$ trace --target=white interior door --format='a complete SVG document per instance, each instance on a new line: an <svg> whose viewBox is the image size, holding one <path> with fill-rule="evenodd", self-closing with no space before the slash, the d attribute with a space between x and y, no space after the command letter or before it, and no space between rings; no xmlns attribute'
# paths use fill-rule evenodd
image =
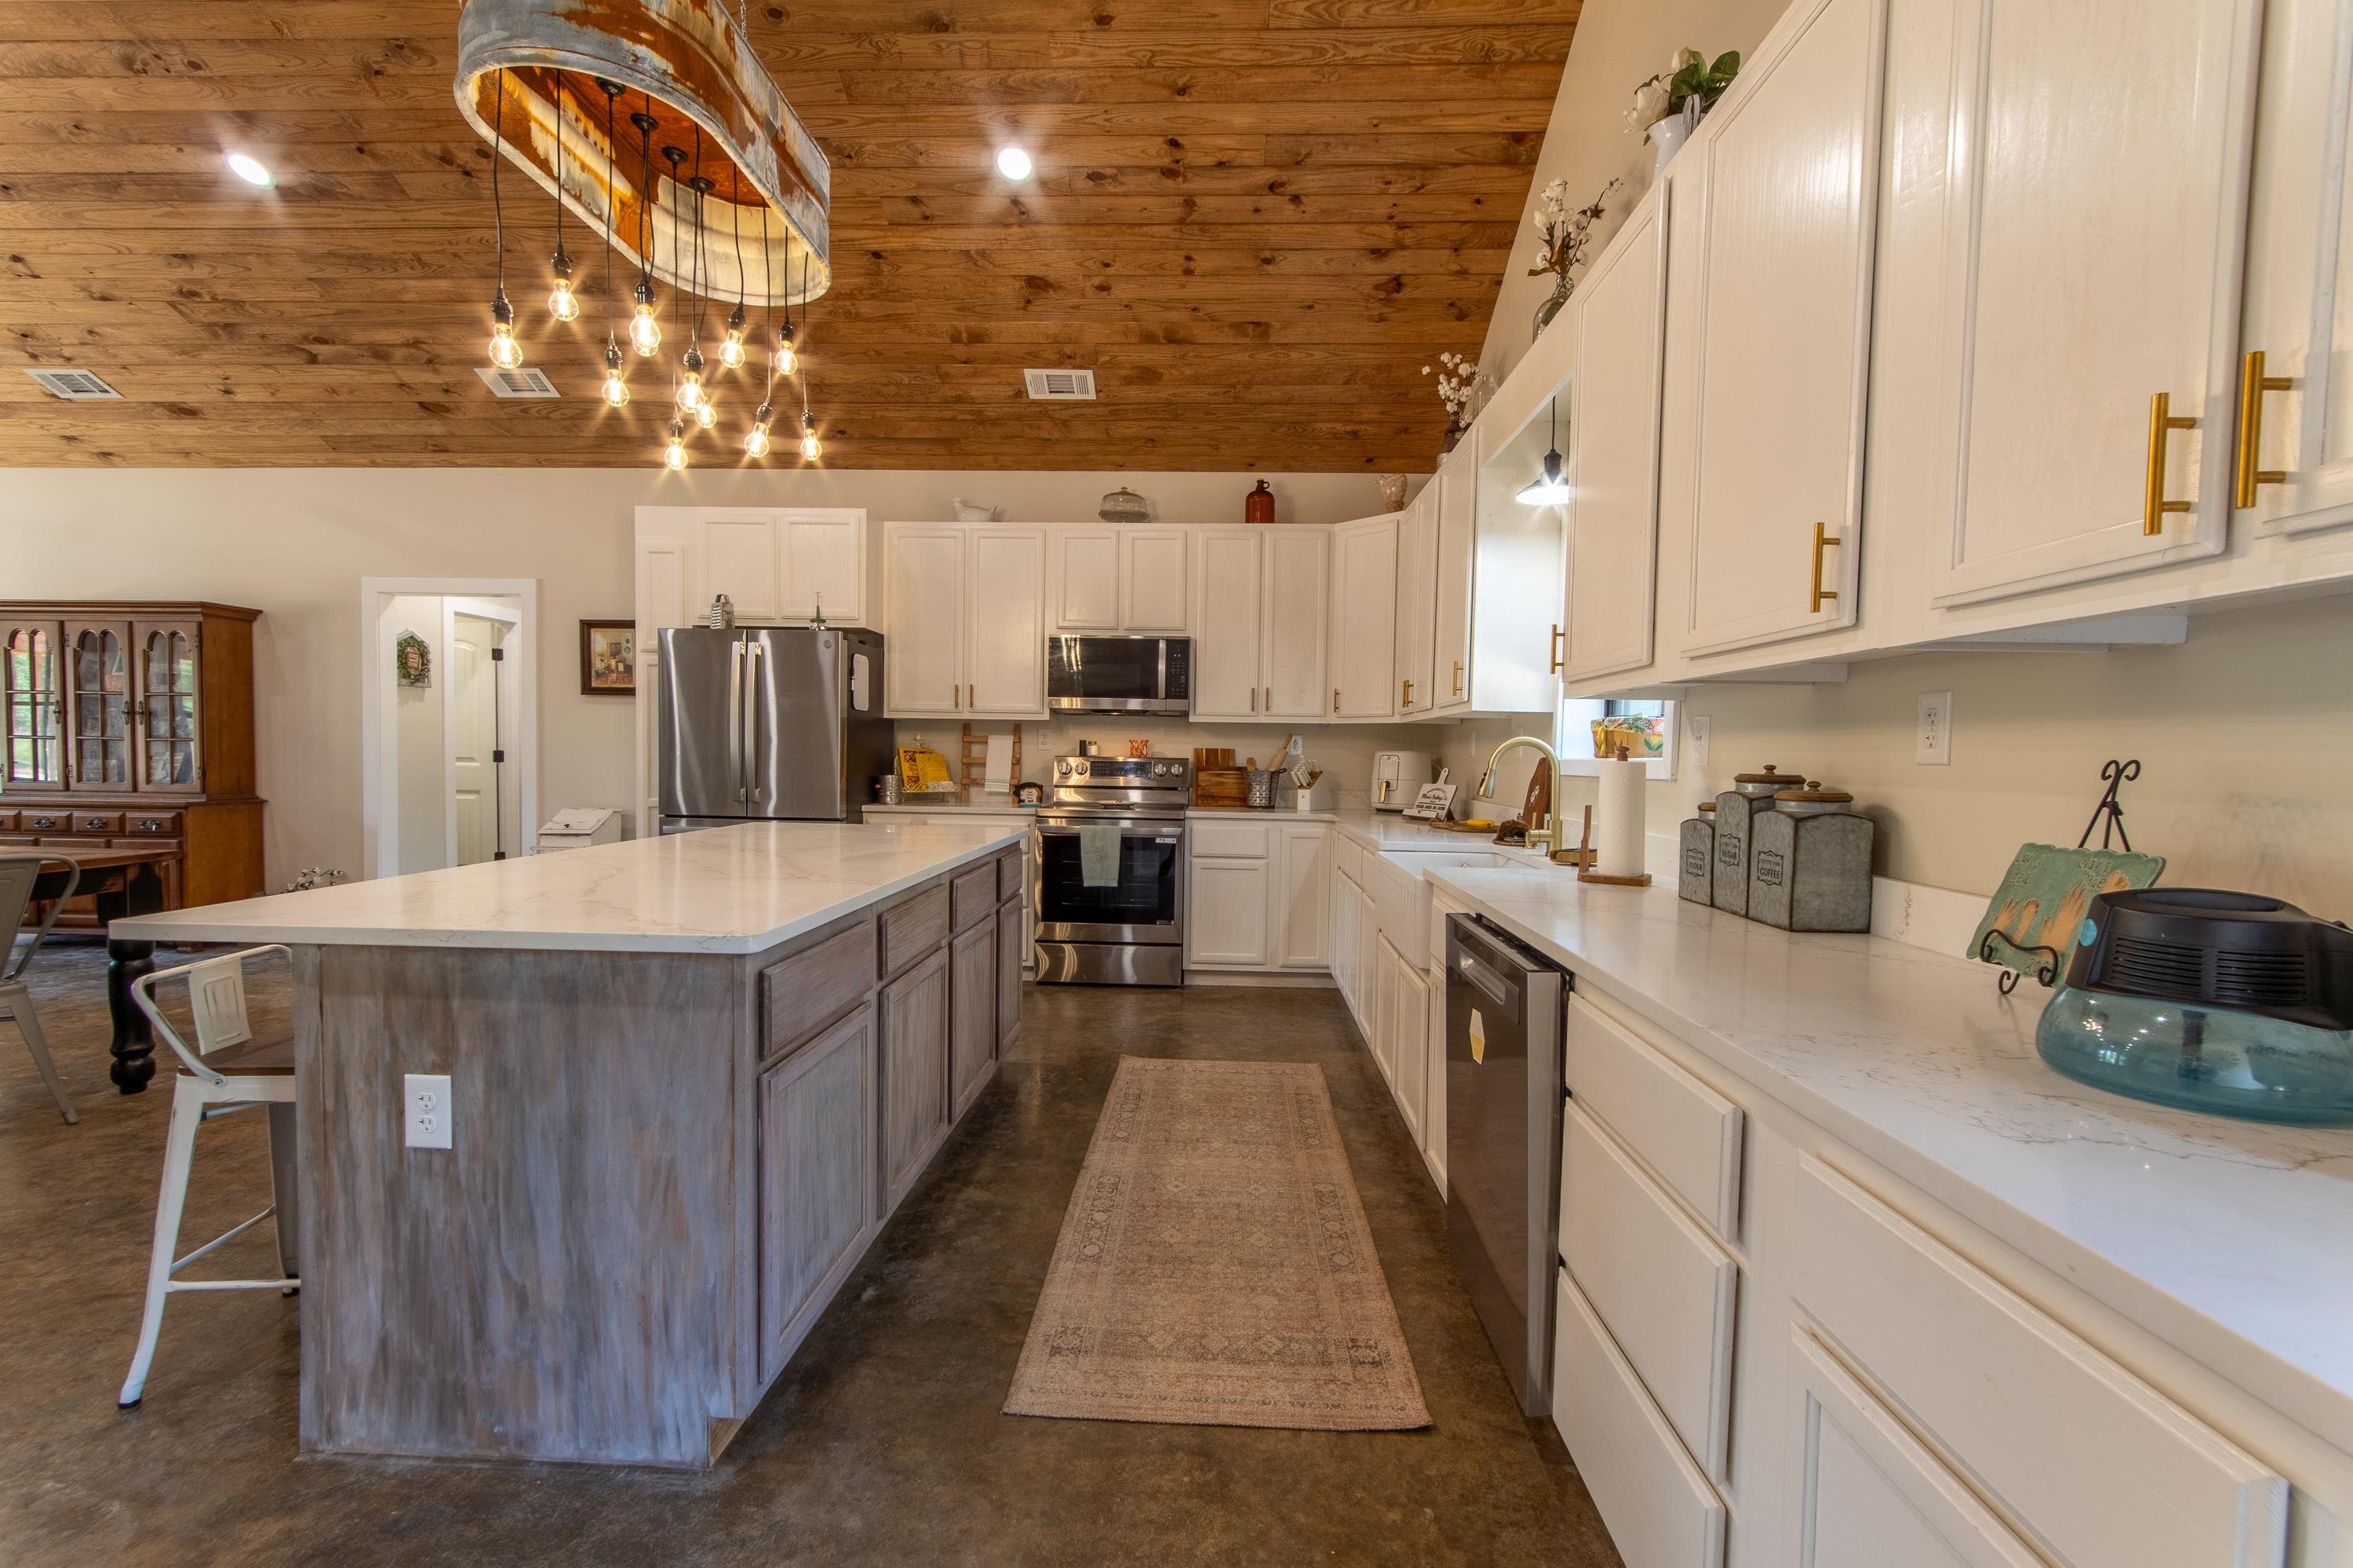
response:
<svg viewBox="0 0 2353 1568"><path fill-rule="evenodd" d="M1276 718L1315 719L1326 715L1329 699L1328 661L1331 542L1329 531L1320 527L1276 526L1265 528L1266 589L1261 626L1261 681L1264 694L1263 710Z"/></svg>
<svg viewBox="0 0 2353 1568"><path fill-rule="evenodd" d="M965 710L999 717L1043 717L1046 710L1044 684L1046 539L1041 529L974 531L968 545L968 595L965 616L968 644L965 677Z"/></svg>
<svg viewBox="0 0 2353 1568"><path fill-rule="evenodd" d="M1862 428L1866 399L1885 0L1800 0L1775 28L1779 46L1749 65L1694 144L1704 179L1695 308L1697 443L1684 652L1700 653L1768 643L1853 622L1861 524ZM1816 549L1817 524L1831 545Z"/></svg>
<svg viewBox="0 0 2353 1568"><path fill-rule="evenodd" d="M1388 719L1395 713L1398 690L1397 668L1399 517L1385 516L1340 526L1333 531L1334 570L1331 717L1345 719Z"/></svg>
<svg viewBox="0 0 2353 1568"><path fill-rule="evenodd" d="M1566 512L1566 615L1563 683L1574 694L1579 682L1652 662L1659 493L1662 369L1665 338L1667 188L1655 186L1589 273L1573 301L1576 369L1570 390L1569 473L1573 492Z"/></svg>
<svg viewBox="0 0 2353 1568"><path fill-rule="evenodd" d="M2270 0L2265 15L2251 200L2242 348L2263 354L2261 374L2287 384L2261 393L2253 458L2233 454L2255 472L2280 476L2253 485L2253 516L2259 523L2294 533L2353 521L2353 205L2348 202L2348 132L2353 115L2353 0ZM2239 396L2251 396L2242 378Z"/></svg>
<svg viewBox="0 0 2353 1568"><path fill-rule="evenodd" d="M1974 0L1953 4L1957 89L1949 136L1951 364L1957 404L1945 422L1945 468L1957 486L1948 545L1931 564L1934 603L1962 605L2218 552L2226 544L2232 418L2259 0ZM2186 512L2150 511L2151 471L2162 440L2161 500L2189 502ZM2151 404L2156 395L2196 427L2158 431Z"/></svg>
<svg viewBox="0 0 2353 1568"><path fill-rule="evenodd" d="M890 524L885 537L886 606L886 705L892 715L950 714L965 711L963 660L966 531L956 527Z"/></svg>
<svg viewBox="0 0 2353 1568"><path fill-rule="evenodd" d="M450 864L463 866L491 860L505 851L501 816L499 666L492 656L507 631L501 622L455 612L449 617L446 720L451 763Z"/></svg>
<svg viewBox="0 0 2353 1568"><path fill-rule="evenodd" d="M1263 562L1261 545L1267 528L1201 530L1196 542L1196 603L1198 607L1194 655L1194 717L1244 719L1261 716L1262 695L1259 683Z"/></svg>
<svg viewBox="0 0 2353 1568"><path fill-rule="evenodd" d="M1478 469L1472 447L1462 447L1442 459L1430 488L1437 491L1434 570L1433 706L1438 711L1468 708L1471 703L1472 610L1475 486Z"/></svg>

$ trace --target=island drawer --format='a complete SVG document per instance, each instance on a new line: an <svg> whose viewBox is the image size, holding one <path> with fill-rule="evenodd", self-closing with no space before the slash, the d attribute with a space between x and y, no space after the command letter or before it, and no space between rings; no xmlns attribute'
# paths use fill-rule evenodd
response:
<svg viewBox="0 0 2353 1568"><path fill-rule="evenodd" d="M1568 997L1565 1035L1565 1079L1569 1094L1621 1140L1657 1179L1720 1237L1729 1241L1738 1235L1744 1114L1741 1109L1672 1061L1630 1028L1579 994Z"/></svg>
<svg viewBox="0 0 2353 1568"><path fill-rule="evenodd" d="M179 834L181 826L181 815L177 812L133 812L127 815L124 831L132 835L166 837Z"/></svg>
<svg viewBox="0 0 2353 1568"><path fill-rule="evenodd" d="M950 894L944 880L927 887L884 910L880 917L880 947L883 976L892 976L944 944L949 933Z"/></svg>
<svg viewBox="0 0 2353 1568"><path fill-rule="evenodd" d="M73 816L72 828L76 833L87 835L107 835L119 834L124 831L124 814L120 811L108 812L78 812Z"/></svg>
<svg viewBox="0 0 2353 1568"><path fill-rule="evenodd" d="M1024 853L1017 848L1004 853L997 860L997 896L1000 900L1016 897L1022 891Z"/></svg>
<svg viewBox="0 0 2353 1568"><path fill-rule="evenodd" d="M994 910L998 900L996 863L992 860L954 876L950 884L952 898L953 929L961 931Z"/></svg>
<svg viewBox="0 0 2353 1568"><path fill-rule="evenodd" d="M17 830L27 833L48 834L60 834L69 831L69 816L62 811L25 811L20 817Z"/></svg>
<svg viewBox="0 0 2353 1568"><path fill-rule="evenodd" d="M764 1058L797 1043L845 1013L864 998L876 983L877 947L872 928L863 921L761 971L763 1021L762 1055Z"/></svg>

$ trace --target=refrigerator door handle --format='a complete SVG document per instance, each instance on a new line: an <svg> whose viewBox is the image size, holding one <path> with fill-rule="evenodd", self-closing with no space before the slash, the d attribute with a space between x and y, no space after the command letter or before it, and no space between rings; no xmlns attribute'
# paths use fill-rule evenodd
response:
<svg viewBox="0 0 2353 1568"><path fill-rule="evenodd" d="M765 799L765 787L759 781L765 777L765 760L762 754L759 721L762 701L758 676L765 647L759 641L746 643L748 668L744 683L745 697L744 722L746 734L744 751L749 800L756 803Z"/></svg>
<svg viewBox="0 0 2353 1568"><path fill-rule="evenodd" d="M744 753L743 726L746 644L739 640L732 645L729 689L729 766L734 780L734 797L739 803L747 798L744 783Z"/></svg>

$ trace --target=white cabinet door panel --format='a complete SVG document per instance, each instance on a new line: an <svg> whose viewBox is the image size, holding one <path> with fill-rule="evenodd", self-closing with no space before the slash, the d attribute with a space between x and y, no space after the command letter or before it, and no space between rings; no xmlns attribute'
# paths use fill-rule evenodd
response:
<svg viewBox="0 0 2353 1568"><path fill-rule="evenodd" d="M1654 187L1588 276L1573 302L1577 370L1571 389L1570 502L1567 511L1564 686L1651 663L1658 525L1662 377L1665 334L1667 186Z"/></svg>
<svg viewBox="0 0 2353 1568"><path fill-rule="evenodd" d="M715 509L701 515L696 531L699 579L693 609L698 618L717 594L728 595L739 616L748 620L777 619L783 615L784 542L781 514L775 511L743 509Z"/></svg>
<svg viewBox="0 0 2353 1568"><path fill-rule="evenodd" d="M1326 716L1329 700L1328 657L1331 582L1331 534L1322 527L1264 527L1265 568L1260 682L1263 689L1262 710L1274 718L1312 720Z"/></svg>
<svg viewBox="0 0 2353 1568"><path fill-rule="evenodd" d="M1044 717L1045 547L1042 530L974 530L968 543L968 590L966 610L965 711L1005 717Z"/></svg>
<svg viewBox="0 0 2353 1568"><path fill-rule="evenodd" d="M2221 551L2226 542L2242 243L2260 0L1953 0L1957 87L1949 139L1949 374L1957 389L1941 468L1957 484L1948 542L1930 568L1935 603L1965 604ZM2192 510L2147 517L2155 394L2199 426L2168 433L2162 493ZM2104 60L2097 72L2080 69L2091 53Z"/></svg>
<svg viewBox="0 0 2353 1568"><path fill-rule="evenodd" d="M1686 156L1698 155L1704 182L1695 307L1697 439L1683 652L1740 648L1852 623L1859 549L1885 0L1798 0L1784 46L1745 68ZM1815 581L1815 525L1833 540Z"/></svg>
<svg viewBox="0 0 2353 1568"><path fill-rule="evenodd" d="M807 620L821 613L832 624L853 626L869 625L866 602L868 513L860 509L794 509L782 513L784 564L779 618Z"/></svg>
<svg viewBox="0 0 2353 1568"><path fill-rule="evenodd" d="M1264 574L1261 542L1268 529L1217 529L1201 531L1195 542L1196 603L1198 607L1194 662L1194 717L1243 719L1261 716L1261 604Z"/></svg>
<svg viewBox="0 0 2353 1568"><path fill-rule="evenodd" d="M886 706L892 715L963 712L963 661L966 531L947 527L891 525L886 528Z"/></svg>
<svg viewBox="0 0 2353 1568"><path fill-rule="evenodd" d="M1396 680L1398 517L1387 516L1343 525L1333 531L1332 698L1327 712L1339 719L1386 719L1395 715L1398 684Z"/></svg>
<svg viewBox="0 0 2353 1568"><path fill-rule="evenodd" d="M1434 569L1433 707L1440 711L1468 708L1471 703L1472 618L1476 478L1475 447L1465 447L1443 459L1431 485L1437 491Z"/></svg>
<svg viewBox="0 0 2353 1568"><path fill-rule="evenodd" d="M1179 635L1190 630L1190 558L1191 531L1183 529L1130 528L1119 534L1119 567L1120 626L1128 632Z"/></svg>
<svg viewBox="0 0 2353 1568"><path fill-rule="evenodd" d="M1331 870L1330 831L1321 824L1280 826L1275 828L1277 850L1270 893L1275 902L1271 916L1274 942L1273 965L1284 969L1324 969L1330 966L1328 945Z"/></svg>
<svg viewBox="0 0 2353 1568"><path fill-rule="evenodd" d="M1269 924L1271 861L1264 859L1196 858L1190 864L1185 944L1187 963L1197 966L1262 969L1268 966L1271 949Z"/></svg>
<svg viewBox="0 0 2353 1568"><path fill-rule="evenodd" d="M1395 610L1396 674L1398 685L1398 713L1416 714L1430 711L1441 692L1433 681L1438 488L1433 480L1399 519L1397 544Z"/></svg>
<svg viewBox="0 0 2353 1568"><path fill-rule="evenodd" d="M1055 530L1049 543L1052 559L1052 622L1057 631L1078 632L1113 631L1120 627L1120 539L1113 530L1108 529Z"/></svg>

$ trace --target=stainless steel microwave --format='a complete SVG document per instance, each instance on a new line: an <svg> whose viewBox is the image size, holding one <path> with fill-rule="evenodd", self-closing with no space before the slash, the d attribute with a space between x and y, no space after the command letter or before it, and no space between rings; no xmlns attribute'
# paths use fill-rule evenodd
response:
<svg viewBox="0 0 2353 1568"><path fill-rule="evenodd" d="M1055 711L1188 715L1191 710L1192 643L1190 638L1107 635L1075 635L1049 637L1047 651L1048 707Z"/></svg>

